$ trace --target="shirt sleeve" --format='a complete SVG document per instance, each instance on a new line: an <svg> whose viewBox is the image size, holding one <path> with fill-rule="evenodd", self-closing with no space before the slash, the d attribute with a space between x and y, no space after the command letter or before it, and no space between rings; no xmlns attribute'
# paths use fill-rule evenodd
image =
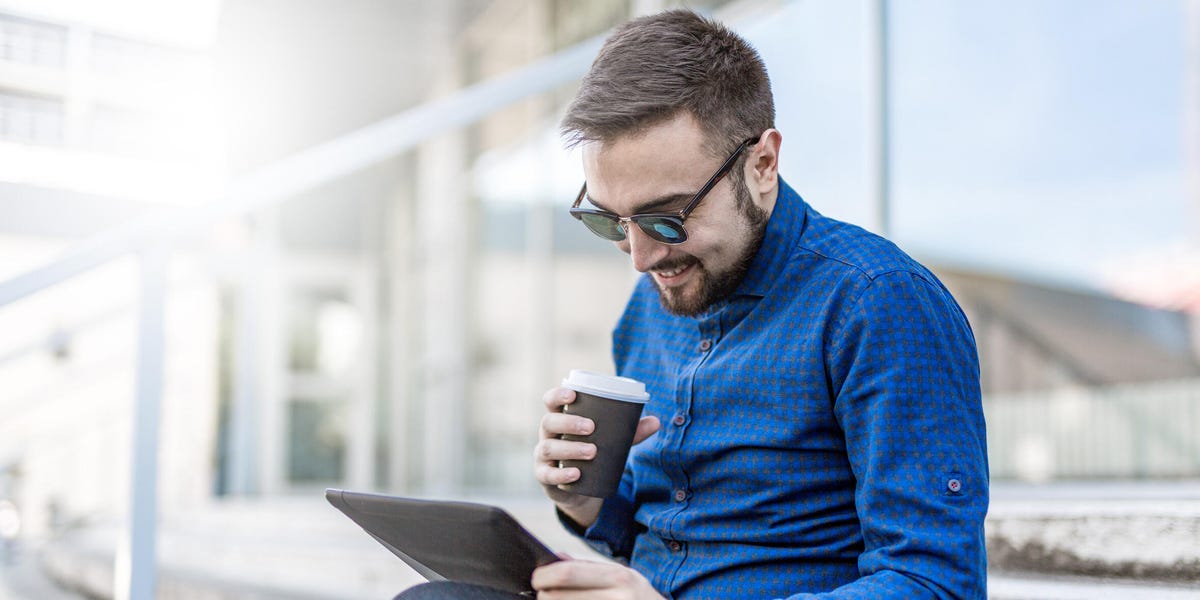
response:
<svg viewBox="0 0 1200 600"><path fill-rule="evenodd" d="M636 531L634 518L636 510L633 500L633 478L631 470L627 464L617 494L605 500L595 523L585 530L560 511L557 511L559 520L568 531L580 538L591 547L602 554L627 565L632 554Z"/></svg>
<svg viewBox="0 0 1200 600"><path fill-rule="evenodd" d="M967 320L946 289L916 273L894 272L874 277L834 323L826 352L836 418L844 431L847 456L856 480L855 502L865 546L858 560L860 579L827 593L795 595L794 599L984 598L986 594L986 556L983 526L988 504L988 469L976 347Z"/></svg>

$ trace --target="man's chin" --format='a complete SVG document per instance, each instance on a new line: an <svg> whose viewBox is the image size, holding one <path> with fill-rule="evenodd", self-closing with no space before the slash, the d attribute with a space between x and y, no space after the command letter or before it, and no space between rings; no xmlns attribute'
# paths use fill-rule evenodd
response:
<svg viewBox="0 0 1200 600"><path fill-rule="evenodd" d="M701 296L705 286L688 285L681 288L665 288L656 286L662 307L669 313L676 316L694 317L706 311L712 303Z"/></svg>

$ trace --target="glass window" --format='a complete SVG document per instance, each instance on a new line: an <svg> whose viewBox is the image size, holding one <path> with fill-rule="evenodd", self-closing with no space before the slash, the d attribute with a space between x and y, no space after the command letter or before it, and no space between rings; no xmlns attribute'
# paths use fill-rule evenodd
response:
<svg viewBox="0 0 1200 600"><path fill-rule="evenodd" d="M345 375L358 357L361 325L359 312L347 301L343 292L333 290L305 289L291 297L288 324L289 331L288 364L291 371L337 377Z"/></svg>
<svg viewBox="0 0 1200 600"><path fill-rule="evenodd" d="M287 478L292 483L338 482L344 478L344 459L346 452L345 423L344 419L346 402L345 398L311 400L307 399L294 399L288 402L287 429Z"/></svg>
<svg viewBox="0 0 1200 600"><path fill-rule="evenodd" d="M0 91L0 139L24 143L50 145L61 145L63 141L64 108L62 100L29 95L8 91Z"/></svg>
<svg viewBox="0 0 1200 600"><path fill-rule="evenodd" d="M4 15L0 15L0 60L21 63L57 67L65 67L65 61L67 38L67 29L61 26Z"/></svg>

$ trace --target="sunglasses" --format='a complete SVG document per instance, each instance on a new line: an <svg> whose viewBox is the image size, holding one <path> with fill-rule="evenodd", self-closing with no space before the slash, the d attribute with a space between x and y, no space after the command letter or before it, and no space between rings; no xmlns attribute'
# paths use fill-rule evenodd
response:
<svg viewBox="0 0 1200 600"><path fill-rule="evenodd" d="M587 187L585 182L570 210L571 215L582 222L591 232L600 237L612 241L621 241L627 238L626 224L631 223L635 224L650 238L665 244L676 245L684 243L689 237L683 223L717 183L730 172L738 157L747 147L757 143L760 138L756 137L746 140L740 144L682 210L674 213L651 213L622 217L610 212L602 210L579 208L586 195Z"/></svg>

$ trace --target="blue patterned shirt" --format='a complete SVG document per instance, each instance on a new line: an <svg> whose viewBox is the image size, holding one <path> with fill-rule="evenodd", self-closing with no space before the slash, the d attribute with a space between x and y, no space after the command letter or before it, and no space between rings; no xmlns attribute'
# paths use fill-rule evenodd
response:
<svg viewBox="0 0 1200 600"><path fill-rule="evenodd" d="M617 373L646 382L651 398L645 412L661 419L663 429L632 451L618 496L607 500L596 523L584 533L592 545L638 570L668 599L761 598L985 598L986 570L983 524L988 502L988 475L976 348L966 317L943 285L926 269L889 242L862 229L819 215L780 179L780 190L761 249L735 295L698 318L676 317L663 311L651 280L642 277L613 335Z"/></svg>

